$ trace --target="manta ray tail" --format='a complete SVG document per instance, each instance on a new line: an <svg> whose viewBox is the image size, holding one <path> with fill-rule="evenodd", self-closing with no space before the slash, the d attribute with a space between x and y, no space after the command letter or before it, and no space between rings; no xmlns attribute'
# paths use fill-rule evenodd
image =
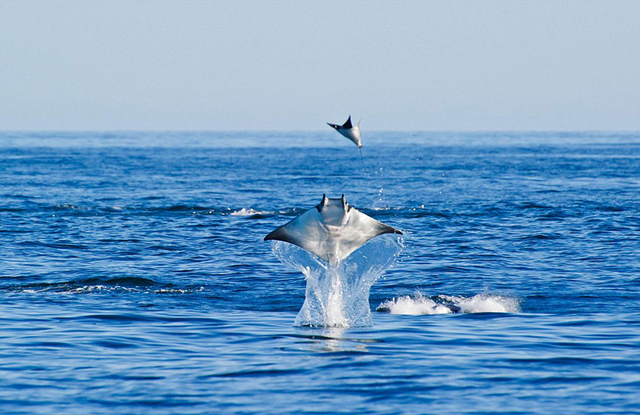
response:
<svg viewBox="0 0 640 415"><path fill-rule="evenodd" d="M371 177L367 172L366 166L365 165L363 156L361 147L358 147L361 160L363 171L364 175L370 178L371 180Z"/></svg>

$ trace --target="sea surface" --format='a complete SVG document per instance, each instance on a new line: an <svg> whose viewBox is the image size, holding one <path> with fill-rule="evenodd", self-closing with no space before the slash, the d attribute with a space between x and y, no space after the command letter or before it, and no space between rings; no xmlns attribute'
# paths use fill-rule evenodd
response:
<svg viewBox="0 0 640 415"><path fill-rule="evenodd" d="M640 414L640 133L487 133L363 132L363 159L354 145L329 129L321 132L144 132L0 133L0 414L207 414L218 413L545 414ZM321 202L323 193L334 198L343 195L358 210L403 231L402 249L394 264L370 289L371 324L364 327L300 327L293 325L305 299L305 280L302 273L280 262L263 236Z"/></svg>

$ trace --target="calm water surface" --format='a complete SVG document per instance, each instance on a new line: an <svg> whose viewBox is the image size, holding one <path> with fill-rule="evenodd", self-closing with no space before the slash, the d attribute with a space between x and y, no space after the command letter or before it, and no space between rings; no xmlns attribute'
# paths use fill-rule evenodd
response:
<svg viewBox="0 0 640 415"><path fill-rule="evenodd" d="M408 413L521 414L640 414L640 134L496 133L364 133L364 169L356 147L332 131L318 133L0 133L0 414ZM398 262L371 289L372 326L363 328L313 328L292 326L305 294L304 276L280 263L262 237L319 202L323 193L335 198L344 193L352 206L405 232L404 248ZM462 312L452 313L445 305L454 305Z"/></svg>

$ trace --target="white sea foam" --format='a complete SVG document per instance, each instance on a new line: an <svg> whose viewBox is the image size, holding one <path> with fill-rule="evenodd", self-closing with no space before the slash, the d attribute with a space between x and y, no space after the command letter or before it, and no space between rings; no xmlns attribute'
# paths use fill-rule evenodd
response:
<svg viewBox="0 0 640 415"><path fill-rule="evenodd" d="M387 311L392 314L416 315L435 314L447 314L453 312L451 308L425 297L424 298L419 292L415 297L405 296L385 301L378 306L378 311Z"/></svg>
<svg viewBox="0 0 640 415"><path fill-rule="evenodd" d="M105 208L106 211L115 212L119 212L124 210L124 207L120 206L113 206Z"/></svg>
<svg viewBox="0 0 640 415"><path fill-rule="evenodd" d="M518 298L492 294L479 294L472 297L465 297L442 295L435 297L426 297L418 292L413 297L409 296L404 296L385 301L378 306L377 311L386 311L392 314L417 315L436 314L446 314L459 312L466 313L516 313L521 311Z"/></svg>
<svg viewBox="0 0 640 415"><path fill-rule="evenodd" d="M140 292L140 290L136 288L130 287L125 287L117 285L113 286L105 285L87 285L71 288L66 289L68 290L59 291L58 294L82 294L104 292Z"/></svg>
<svg viewBox="0 0 640 415"><path fill-rule="evenodd" d="M241 210L231 212L230 215L235 216L246 216L261 215L268 214L271 212L262 211L258 211L251 208L248 209L244 208L239 209Z"/></svg>
<svg viewBox="0 0 640 415"><path fill-rule="evenodd" d="M486 294L479 294L469 298L450 296L439 296L446 300L450 301L460 308L463 313L485 313L489 312L494 313L516 313L521 311L519 299L500 295Z"/></svg>
<svg viewBox="0 0 640 415"><path fill-rule="evenodd" d="M152 289L140 287L130 287L118 285L92 285L76 286L54 285L56 284L39 289L23 289L19 292L31 294L49 293L59 295L72 295L79 294L102 293L120 292L133 293L156 294L187 294L206 291L204 287L184 289L176 288L168 288Z"/></svg>

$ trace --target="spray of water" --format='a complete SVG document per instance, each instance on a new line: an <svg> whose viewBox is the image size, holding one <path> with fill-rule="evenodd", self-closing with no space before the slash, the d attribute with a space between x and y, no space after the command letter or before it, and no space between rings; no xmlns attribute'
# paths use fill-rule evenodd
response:
<svg viewBox="0 0 640 415"><path fill-rule="evenodd" d="M362 147L359 147L360 157L362 165L362 172L364 177L367 177L370 183L377 191L377 199L374 203L373 207L376 209L381 209L386 208L386 204L384 200L384 190L381 180L382 182L383 167L380 167L372 172L366 167L363 154Z"/></svg>
<svg viewBox="0 0 640 415"><path fill-rule="evenodd" d="M294 245L279 241L272 242L273 252L282 262L303 273L306 281L306 294L304 303L295 320L295 325L317 327L357 327L368 326L372 324L369 302L370 288L394 262L402 248L402 238L397 235L380 235L371 240L340 263L330 265L311 254Z"/></svg>
<svg viewBox="0 0 640 415"><path fill-rule="evenodd" d="M495 294L491 294L483 293L468 297L441 295L428 297L417 291L414 296L403 296L385 301L377 307L377 311L386 312L393 314L416 315L462 313L517 313L521 311L520 306L520 301L518 298Z"/></svg>

